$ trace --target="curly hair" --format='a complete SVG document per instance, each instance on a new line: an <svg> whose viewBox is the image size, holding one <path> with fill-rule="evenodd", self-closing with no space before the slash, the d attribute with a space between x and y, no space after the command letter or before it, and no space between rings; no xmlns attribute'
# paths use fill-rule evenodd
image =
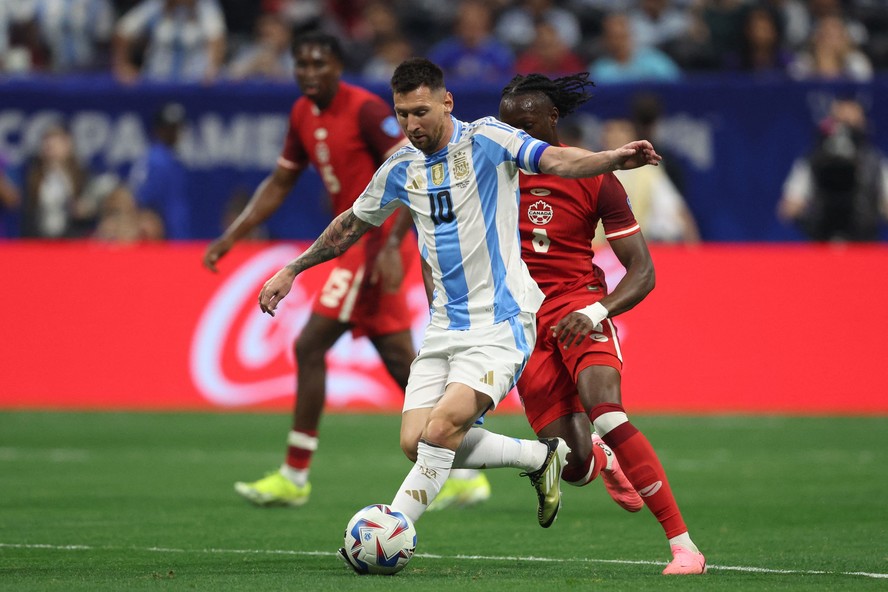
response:
<svg viewBox="0 0 888 592"><path fill-rule="evenodd" d="M588 80L589 72L582 72L553 79L541 74L516 75L506 86L502 92L501 98L513 97L527 94L540 93L549 98L562 116L572 113L579 107L591 99L593 95L587 89L594 86L594 82Z"/></svg>

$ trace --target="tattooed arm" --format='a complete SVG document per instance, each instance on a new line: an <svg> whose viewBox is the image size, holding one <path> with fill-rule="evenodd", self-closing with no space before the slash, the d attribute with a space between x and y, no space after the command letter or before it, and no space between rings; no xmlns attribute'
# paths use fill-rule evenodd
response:
<svg viewBox="0 0 888 592"><path fill-rule="evenodd" d="M334 219L311 246L298 257L289 263L264 284L259 296L259 302L262 312L274 316L276 308L284 297L288 294L297 275L307 269L341 255L373 226L360 219L349 209Z"/></svg>

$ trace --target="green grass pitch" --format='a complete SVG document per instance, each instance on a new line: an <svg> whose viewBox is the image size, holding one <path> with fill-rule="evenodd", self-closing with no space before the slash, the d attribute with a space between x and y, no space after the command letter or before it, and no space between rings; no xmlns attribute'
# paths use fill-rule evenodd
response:
<svg viewBox="0 0 888 592"><path fill-rule="evenodd" d="M662 531L650 513L627 514L609 499L599 482L578 490L566 485L562 512L553 527L545 531L536 524L534 493L527 480L511 469L488 470L494 497L482 507L426 514L418 523L418 553L403 572L393 577L355 576L334 557L346 523L355 510L370 503L389 502L410 465L398 449L398 417L387 415L327 415L321 427L321 445L312 470L313 500L300 509L257 509L234 495L232 482L258 478L281 463L289 419L286 414L184 413L68 413L0 412L0 590L121 591L407 590L414 592L466 589L490 591L627 590L888 590L888 417L805 418L774 416L638 416L633 419L657 448L694 539L707 556L710 574L690 579L659 575L669 555ZM532 435L522 416L492 415L487 427L516 437Z"/></svg>

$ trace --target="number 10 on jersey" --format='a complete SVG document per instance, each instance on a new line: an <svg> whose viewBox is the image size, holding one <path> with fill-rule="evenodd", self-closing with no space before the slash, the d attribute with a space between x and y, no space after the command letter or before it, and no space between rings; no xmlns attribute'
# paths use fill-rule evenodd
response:
<svg viewBox="0 0 888 592"><path fill-rule="evenodd" d="M430 207L430 215L434 224L437 225L447 222L452 222L455 218L453 210L453 205L451 195L449 191L443 190L435 194L429 193Z"/></svg>

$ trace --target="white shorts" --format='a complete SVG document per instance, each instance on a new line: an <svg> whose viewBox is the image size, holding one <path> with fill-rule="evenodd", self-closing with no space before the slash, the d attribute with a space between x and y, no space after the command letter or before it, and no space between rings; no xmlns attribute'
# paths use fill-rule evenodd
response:
<svg viewBox="0 0 888 592"><path fill-rule="evenodd" d="M536 338L536 317L534 313L523 312L510 319L491 326L465 330L451 330L429 325L419 352L412 364L405 395L404 410L433 407L443 395L447 385L455 382L464 384L490 397L494 408L510 391L517 381L534 347Z"/></svg>

